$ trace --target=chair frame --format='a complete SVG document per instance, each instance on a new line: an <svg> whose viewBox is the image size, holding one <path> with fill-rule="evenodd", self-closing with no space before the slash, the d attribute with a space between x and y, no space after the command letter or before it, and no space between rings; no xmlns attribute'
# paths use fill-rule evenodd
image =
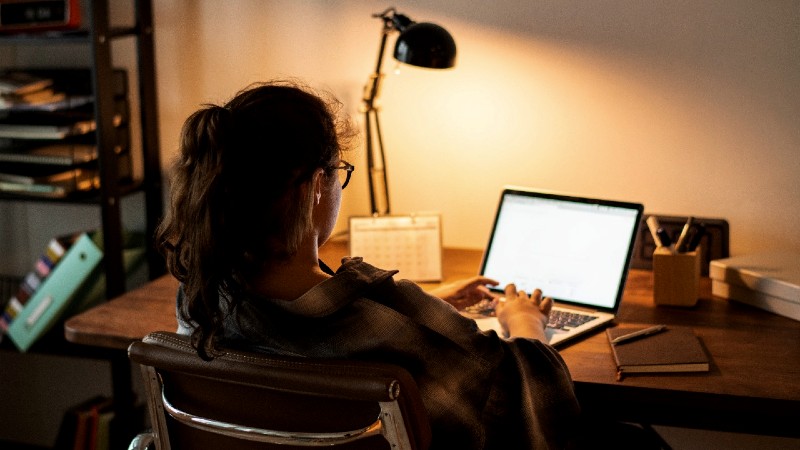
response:
<svg viewBox="0 0 800 450"><path fill-rule="evenodd" d="M403 369L394 365L343 360L327 360L267 355L242 351L224 350L211 361L203 361L190 344L187 337L167 332L155 332L129 346L129 359L141 365L153 431L148 435L139 435L129 448L145 448L154 442L156 450L167 450L171 448L167 423L167 416L187 426L234 438L270 444L316 447L339 445L381 434L393 450L415 450L427 448L430 442L430 428L413 378ZM359 429L333 432L301 432L253 427L205 417L181 409L173 405L161 376L162 371L175 372L294 394L316 396L322 398L377 402L379 411L373 423Z"/></svg>

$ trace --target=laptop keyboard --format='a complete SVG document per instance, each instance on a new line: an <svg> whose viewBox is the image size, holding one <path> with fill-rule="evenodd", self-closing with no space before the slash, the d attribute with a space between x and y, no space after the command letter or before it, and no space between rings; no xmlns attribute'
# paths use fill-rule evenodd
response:
<svg viewBox="0 0 800 450"><path fill-rule="evenodd" d="M597 318L596 316L577 313L554 309L550 314L547 326L549 328L565 330L570 330Z"/></svg>

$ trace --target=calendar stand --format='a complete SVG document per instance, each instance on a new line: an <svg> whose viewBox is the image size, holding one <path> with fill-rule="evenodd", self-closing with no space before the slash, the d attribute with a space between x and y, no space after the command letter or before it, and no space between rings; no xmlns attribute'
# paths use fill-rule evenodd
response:
<svg viewBox="0 0 800 450"><path fill-rule="evenodd" d="M442 280L442 258L441 217L437 214L414 214L404 215L349 217L349 237L350 255L363 257L366 261L375 266L386 269L397 269L401 278L419 282L438 281Z"/></svg>

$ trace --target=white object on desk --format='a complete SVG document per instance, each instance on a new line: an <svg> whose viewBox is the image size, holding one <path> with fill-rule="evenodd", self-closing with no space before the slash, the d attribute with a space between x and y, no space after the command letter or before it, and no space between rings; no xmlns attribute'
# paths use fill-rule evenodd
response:
<svg viewBox="0 0 800 450"><path fill-rule="evenodd" d="M709 269L709 276L712 282L712 294L718 296L742 302L796 320L800 320L800 252L776 250L712 260Z"/></svg>
<svg viewBox="0 0 800 450"><path fill-rule="evenodd" d="M437 214L420 214L416 215L393 215L389 216L349 217L349 237L350 255L363 257L365 261L377 267L389 270L394 269L399 270L398 277L415 281L440 281L442 277L441 217Z"/></svg>

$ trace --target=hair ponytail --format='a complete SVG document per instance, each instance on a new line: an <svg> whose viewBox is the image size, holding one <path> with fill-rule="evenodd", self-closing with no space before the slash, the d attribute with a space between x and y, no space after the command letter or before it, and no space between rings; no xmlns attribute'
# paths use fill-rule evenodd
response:
<svg viewBox="0 0 800 450"><path fill-rule="evenodd" d="M213 342L222 326L223 317L219 307L219 288L224 261L218 253L221 247L215 244L215 240L225 237L221 228L222 212L218 209L222 195L220 191L225 164L225 152L232 130L231 112L222 106L208 105L190 116L183 125L179 153L173 165L170 205L167 216L158 229L157 240L166 259L168 269L182 283L186 299L196 299L182 303L179 313L185 322L197 324L192 339L201 356L209 358L208 350L213 348Z"/></svg>

